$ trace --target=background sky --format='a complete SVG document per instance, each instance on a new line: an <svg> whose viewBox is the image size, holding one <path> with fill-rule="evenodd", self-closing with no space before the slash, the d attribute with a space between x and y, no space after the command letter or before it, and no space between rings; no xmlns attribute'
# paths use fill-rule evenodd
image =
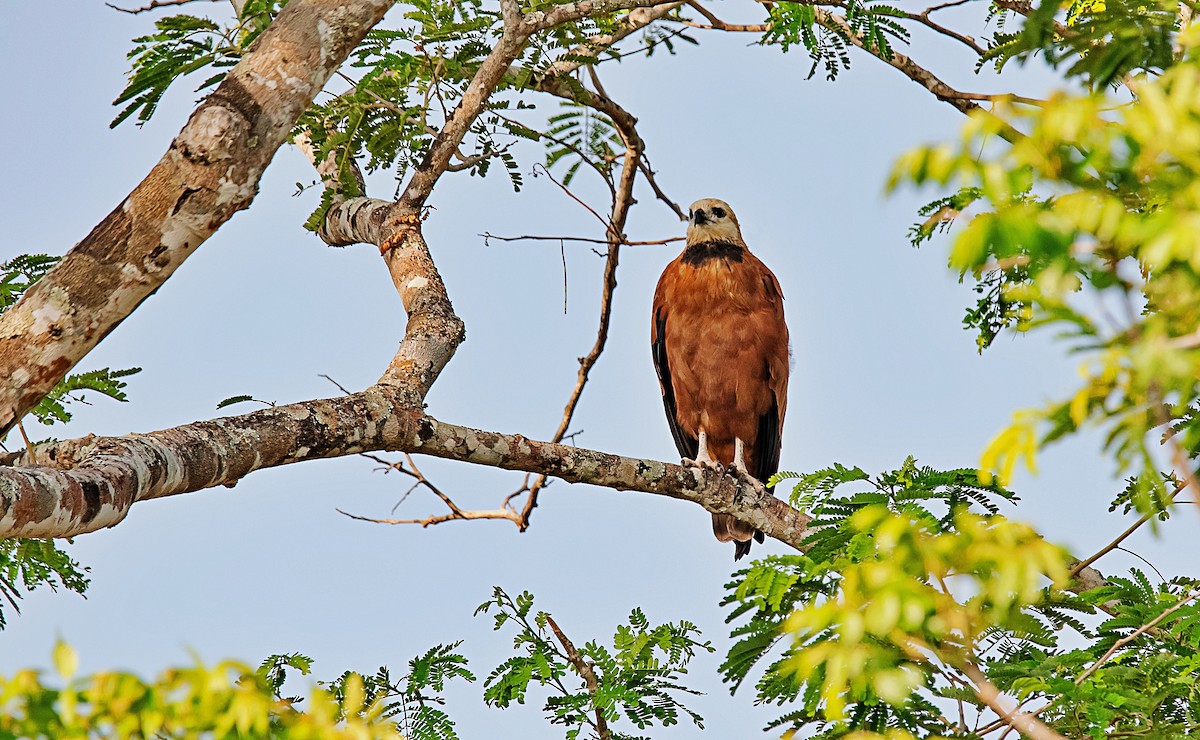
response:
<svg viewBox="0 0 1200 740"><path fill-rule="evenodd" d="M495 586L532 591L575 642L610 639L615 626L637 605L655 622L692 619L718 650L695 660L688 683L708 693L688 703L706 717L707 737L753 737L778 711L753 707L749 692L730 697L715 671L730 643L719 602L732 569L731 547L711 538L708 512L682 501L558 482L544 492L529 531L520 535L508 521L457 522L426 529L354 522L334 510L386 517L409 483L360 457L351 457L256 472L237 485L139 504L119 527L79 537L68 550L93 570L87 598L42 590L30 596L0 638L0 676L24 666L45 666L58 636L78 648L84 671L122 668L150 675L171 664L237 658L254 664L270 653L300 651L315 658L318 679L389 664L396 673L430 645L460 640L481 678L508 655L512 633L492 634L490 619L471 616ZM964 117L883 63L859 53L836 83L809 79L807 56L751 45L752 37L697 33L703 44L601 68L607 91L635 115L663 187L683 206L701 197L722 197L737 211L749 246L776 272L783 287L795 358L782 456L783 469L807 471L839 462L875 473L898 466L908 454L937 467L970 466L1015 410L1059 397L1074 385L1076 362L1044 337L1002 338L982 357L959 320L975 294L946 268L947 240L914 250L904 237L920 205L939 193L883 192L892 161L912 146L954 136ZM294 198L295 183L314 180L310 165L293 147L283 147L266 173L257 200L208 241L77 369L143 367L129 382L130 402L72 406L76 421L41 433L62 438L150 431L252 408L214 409L220 400L240 393L285 404L338 393L322 373L357 391L379 378L404 332L403 309L375 247L331 249L300 227L320 195L314 188ZM531 144L520 151L527 187L515 194L498 167L488 179L449 174L437 186L424 232L469 337L429 394L429 411L444 421L547 439L575 382L577 361L593 344L603 261L585 246L567 245L567 313L558 243L484 243L479 233L604 236L597 222L544 178L527 176L543 154ZM95 1L0 6L1 138L8 176L0 180L0 260L31 251L63 254L124 197L165 151L198 97L184 84L172 89L151 124L109 130L133 38L150 30L153 17L120 14ZM608 348L596 368L572 426L578 445L632 456L676 460L647 346L650 303L655 280L678 246L625 248ZM1063 442L1042 454L1039 476L1021 473L1013 487L1024 500L1006 511L1081 555L1092 553L1130 523L1106 507L1121 486L1094 435ZM451 690L448 709L465 737L562 737L539 717L542 695L504 712L483 708L480 683ZM918 33L911 53L963 90L1041 92L1052 79L1043 69L1015 70L1004 85L974 74L971 56ZM422 470L464 507L492 508L521 483L521 474L421 458ZM1194 561L1195 512L1187 511L1154 534L1143 530L1128 545L1170 575ZM634 241L682 235L684 226L643 187L626 229ZM397 513L414 517L443 512L432 496L418 490ZM753 4L720 3L727 20L759 20ZM1122 573L1138 561L1118 551L1099 564L1105 573ZM388 198L395 184L385 172L370 179L369 194ZM694 738L700 731L689 725L653 732L655 738ZM578 190L603 205L602 191L581 172ZM755 555L789 551L769 540Z"/></svg>

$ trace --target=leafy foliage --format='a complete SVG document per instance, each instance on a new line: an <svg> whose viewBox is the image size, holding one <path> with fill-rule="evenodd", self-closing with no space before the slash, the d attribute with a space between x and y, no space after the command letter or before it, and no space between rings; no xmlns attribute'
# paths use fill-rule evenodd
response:
<svg viewBox="0 0 1200 740"><path fill-rule="evenodd" d="M570 162L562 180L564 186L569 186L580 167L588 160L600 171L601 175L611 181L617 153L624 150L624 146L615 127L607 117L596 113L587 107L565 101L563 112L549 118L550 127L546 139L551 142L547 152L546 163L548 169L564 159Z"/></svg>
<svg viewBox="0 0 1200 740"><path fill-rule="evenodd" d="M1066 65L1065 74L1069 77L1079 77L1098 90L1138 74L1161 72L1175 63L1174 42L1178 29L1180 6L1190 7L1191 3L1168 2L1164 0L1077 0L1070 2L1051 0L1037 5L1019 32L997 34L994 45L981 59L980 63L993 62L999 71L1011 60L1026 61L1034 55L1040 55L1053 66Z"/></svg>
<svg viewBox="0 0 1200 740"><path fill-rule="evenodd" d="M679 702L676 693L698 694L678 683L697 649L713 652L709 643L698 643L699 630L689 621L652 626L640 608L632 610L628 624L618 626L611 649L591 641L577 649L547 612L532 612L534 598L527 591L513 598L497 586L491 599L479 607L475 613L493 613L496 631L511 623L518 628L513 644L519 653L494 669L484 682L486 703L501 708L525 703L531 683L550 687L554 692L543 705L549 722L566 726L568 740L577 738L586 730L596 733L601 722L609 725L612 739L633 740L638 737L610 727L624 718L638 728L675 725L683 714L702 729L702 718ZM573 675L578 687L571 689L565 680Z"/></svg>
<svg viewBox="0 0 1200 740"><path fill-rule="evenodd" d="M1176 579L1155 587L1144 573L1133 570L1129 578L1111 577L1104 586L1081 595L1084 602L1107 610L1111 616L1093 629L1084 631L1088 643L1083 648L1065 649L1049 638L1044 644L1007 645L989 665L989 675L1001 686L1022 700L1040 699L1041 717L1065 737L1143 736L1148 737L1191 737L1200 723L1200 708L1195 699L1195 685L1200 676L1200 607L1196 603L1199 583L1192 579Z"/></svg>
<svg viewBox="0 0 1200 740"><path fill-rule="evenodd" d="M894 41L907 42L910 32L895 19L907 15L896 7L868 0L848 0L843 6L845 16L837 16L837 22L821 23L820 16L832 12L807 3L781 3L769 6L769 24L761 42L765 44L778 44L785 53L794 45L802 45L813 62L807 78L812 77L821 66L828 80L835 80L839 72L850 67L849 47L853 45L846 29L862 39L866 47L878 51L883 58L892 58Z"/></svg>
<svg viewBox="0 0 1200 740"><path fill-rule="evenodd" d="M83 397L79 394L84 391L92 391L121 402L128 400L124 390L127 384L120 379L140 372L141 368L134 367L120 370L111 370L107 368L69 375L38 403L30 412L43 424L51 425L57 422L68 422L72 418L65 406L71 401L82 401Z"/></svg>
<svg viewBox="0 0 1200 740"><path fill-rule="evenodd" d="M772 481L796 480L792 503L806 507L814 518L802 555L769 557L737 573L723 604L732 607L727 622L745 620L732 631L736 640L720 670L735 691L759 663L770 660L755 688L759 703L798 703L801 707L777 719L770 727L810 728L820 737L842 736L849 728L879 732L894 728L925 735L942 735L948 730L937 703L958 685L943 678L975 661L976 644L987 639L1018 643L1044 640L1069 619L1039 621L1037 614L1058 615L1064 608L1090 609L1045 588L1046 581L1065 582L1064 555L1028 528L999 517L996 500L1015 500L1015 495L992 482L983 483L974 469L942 471L920 466L911 457L899 468L871 478L861 468L838 465L808 474L780 473ZM953 576L958 587L946 586Z"/></svg>
<svg viewBox="0 0 1200 740"><path fill-rule="evenodd" d="M383 701L368 702L361 681L348 681L343 695L336 699L327 691L315 686L308 698L308 711L297 710L292 701L278 699L272 677L283 665L306 670L312 662L300 655L272 657L260 672L230 660L209 668L203 665L168 669L151 682L129 673L109 672L75 678L79 658L71 647L59 642L54 651L54 665L64 684L60 689L44 682L39 671L22 670L0 680L0 737L103 737L107 736L173 738L214 737L264 737L322 739L404 738L394 723L383 716ZM407 736L424 740L439 736Z"/></svg>
<svg viewBox="0 0 1200 740"><path fill-rule="evenodd" d="M89 585L87 569L57 547L54 541L49 539L2 539L0 543L0 597L0 629L6 627L5 602L19 613L18 601L23 595L22 591L31 591L45 584L56 592L59 586L82 595Z"/></svg>
<svg viewBox="0 0 1200 740"><path fill-rule="evenodd" d="M1175 39L1182 45L1181 63L1138 87L1138 101L1115 108L1109 96L1058 94L1038 110L1006 103L972 116L959 146L942 145L914 151L897 165L897 178L916 182L963 183L976 188L990 209L975 215L956 235L950 261L955 268L984 280L998 281L1002 301L1020 305L1020 328L1053 327L1085 360L1079 369L1084 383L1070 396L1022 414L990 444L984 459L1010 471L1017 456L1032 461L1037 448L1091 424L1105 428L1105 445L1122 473L1132 474L1143 489L1133 501L1162 501L1166 493L1154 452L1163 437L1154 430L1175 428L1166 438L1172 456L1196 454L1198 439L1192 410L1200 400L1199 304L1190 298L1200 290L1195 222L1197 164L1188 137L1200 136L1200 113L1194 93L1196 33L1189 30ZM987 147L1002 131L1026 131L1010 146ZM1033 182L1053 196L1030 197Z"/></svg>
<svg viewBox="0 0 1200 740"><path fill-rule="evenodd" d="M467 660L455 651L461 643L439 645L409 661L409 672L398 679L393 679L388 668L382 665L372 676L348 671L334 681L323 685L342 709L342 716L356 716L365 721L377 716L395 723L402 737L408 740L457 740L454 724L441 707L445 702L441 695L447 683L458 678L472 683L476 677L466 668Z"/></svg>
<svg viewBox="0 0 1200 740"><path fill-rule="evenodd" d="M156 33L133 39L136 45L128 55L131 62L128 83L113 105L126 105L109 125L115 127L136 113L139 126L150 120L167 89L178 79L209 68L221 70L234 66L247 48L267 26L284 2L276 0L247 0L235 24L224 28L210 19L181 14L162 18L156 21ZM211 88L224 79L225 71L217 71L206 78L196 87L197 92Z"/></svg>
<svg viewBox="0 0 1200 740"><path fill-rule="evenodd" d="M48 272L62 258L44 254L24 254L0 264L0 315L16 303L25 292Z"/></svg>

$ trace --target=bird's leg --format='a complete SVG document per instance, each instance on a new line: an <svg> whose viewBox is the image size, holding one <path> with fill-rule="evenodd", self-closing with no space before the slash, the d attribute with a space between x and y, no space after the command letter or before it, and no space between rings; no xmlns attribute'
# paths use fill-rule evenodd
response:
<svg viewBox="0 0 1200 740"><path fill-rule="evenodd" d="M681 462L686 466L708 468L720 470L722 465L712 458L708 450L707 437L705 430L700 430L698 436L698 450L695 460L684 458Z"/></svg>
<svg viewBox="0 0 1200 740"><path fill-rule="evenodd" d="M735 449L730 469L744 475L749 475L749 471L745 464L745 445L741 438L735 436Z"/></svg>
<svg viewBox="0 0 1200 740"><path fill-rule="evenodd" d="M746 482L750 484L761 492L765 492L765 488L764 484L751 474L745 463L745 444L741 438L735 437L735 448L732 462L728 469L727 474L741 482Z"/></svg>

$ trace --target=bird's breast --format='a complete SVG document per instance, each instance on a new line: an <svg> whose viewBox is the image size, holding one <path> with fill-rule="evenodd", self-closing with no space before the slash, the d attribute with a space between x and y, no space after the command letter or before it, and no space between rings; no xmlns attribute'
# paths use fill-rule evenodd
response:
<svg viewBox="0 0 1200 740"><path fill-rule="evenodd" d="M667 286L671 295L669 299L675 311L709 314L720 311L749 311L761 305L766 299L761 278L744 261L719 258L711 258L691 264L681 259L671 285Z"/></svg>

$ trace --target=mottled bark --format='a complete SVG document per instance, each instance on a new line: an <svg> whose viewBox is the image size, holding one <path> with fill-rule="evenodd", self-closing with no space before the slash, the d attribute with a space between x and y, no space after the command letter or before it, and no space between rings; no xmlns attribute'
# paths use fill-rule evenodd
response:
<svg viewBox="0 0 1200 740"><path fill-rule="evenodd" d="M234 483L254 470L311 459L383 450L413 452L613 488L659 494L695 502L716 513L728 513L779 540L800 547L809 518L756 487L710 471L632 458L439 422L423 412L423 398L464 337L463 323L456 315L420 229L420 209L474 119L533 33L596 12L666 4L658 0L587 0L521 15L514 0L501 0L506 30L396 203L358 197L333 204L319 233L329 244L372 243L379 246L408 316L404 340L380 381L367 391L182 426L149 434L56 443L42 450L40 467L21 457L0 459L0 537L69 537L119 523L135 502ZM329 73L390 3L350 3L338 15L330 2L294 0L263 37L254 55L275 49L274 67L255 77L241 66L196 113L170 152L133 195L43 281L0 323L0 373L8 362L37 369L39 386L18 378L0 411L18 417L48 386L167 277L187 254L227 217L250 202L263 167ZM615 118L629 151L609 239L618 245L641 147L630 116L601 96L589 102ZM293 108L263 110L279 80L304 90L287 96ZM305 58L311 84L281 71ZM293 43L309 43L286 60L279 57L289 28ZM629 32L660 17L660 12L644 12L627 22ZM61 365L51 372L37 362L42 352ZM326 24L319 42L311 38L318 21ZM89 281L100 285L92 294L79 287ZM327 38L336 21L342 30Z"/></svg>
<svg viewBox="0 0 1200 740"><path fill-rule="evenodd" d="M11 429L77 362L175 272L179 265L223 223L253 200L263 171L313 97L392 4L392 0L296 0L288 4L214 92L197 108L165 154L143 181L0 320L0 435Z"/></svg>
<svg viewBox="0 0 1200 740"><path fill-rule="evenodd" d="M254 470L306 460L342 456L367 451L405 451L507 469L534 472L572 482L668 496L696 503L713 512L730 514L781 541L800 548L809 518L768 494L713 471L607 453L440 422L405 403L406 394L396 387L381 385L360 393L261 410L249 414L190 424L149 434L89 439L76 455L77 463L69 470L41 467L0 468L0 537L70 537L119 523L135 502L235 483Z"/></svg>

